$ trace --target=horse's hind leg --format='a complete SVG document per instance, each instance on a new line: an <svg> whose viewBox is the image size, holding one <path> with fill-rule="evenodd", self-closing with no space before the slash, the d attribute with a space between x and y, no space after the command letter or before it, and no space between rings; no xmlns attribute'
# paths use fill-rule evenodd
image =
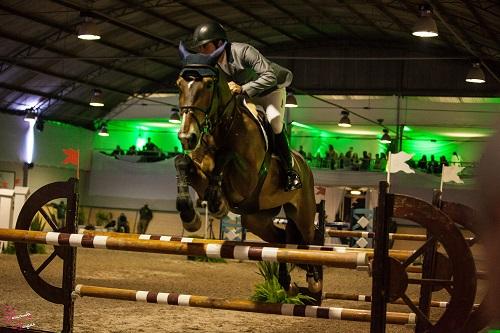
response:
<svg viewBox="0 0 500 333"><path fill-rule="evenodd" d="M196 174L196 168L191 158L186 155L178 155L175 160L175 165L177 172L177 188L178 192L176 200L176 209L180 212L180 216L184 227L187 231L192 232L199 230L201 226L201 219L198 213L194 208L192 200L190 196L188 186L190 177L194 177Z"/></svg>
<svg viewBox="0 0 500 333"><path fill-rule="evenodd" d="M277 212L259 212L261 213L250 215L242 215L242 225L247 229L265 241L271 243L286 243L286 231L274 225L273 219ZM281 286L287 291L290 289L291 278L286 263L279 263L278 280Z"/></svg>

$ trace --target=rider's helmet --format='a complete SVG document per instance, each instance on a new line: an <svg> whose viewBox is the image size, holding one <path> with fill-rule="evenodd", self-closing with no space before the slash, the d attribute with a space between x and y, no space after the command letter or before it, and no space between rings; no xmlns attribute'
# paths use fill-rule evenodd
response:
<svg viewBox="0 0 500 333"><path fill-rule="evenodd" d="M197 26L193 34L193 47L199 47L207 43L218 40L228 41L226 33L224 29L221 25L216 22L210 22L206 23Z"/></svg>

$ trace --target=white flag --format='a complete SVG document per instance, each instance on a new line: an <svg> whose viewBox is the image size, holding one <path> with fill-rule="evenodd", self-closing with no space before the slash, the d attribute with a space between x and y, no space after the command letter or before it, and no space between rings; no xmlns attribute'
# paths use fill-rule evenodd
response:
<svg viewBox="0 0 500 333"><path fill-rule="evenodd" d="M442 173L442 182L450 182L452 181L456 183L464 183L460 178L458 174L459 173L464 169L464 167L460 167L456 165L451 165L453 166L443 166Z"/></svg>
<svg viewBox="0 0 500 333"><path fill-rule="evenodd" d="M391 173L395 173L399 171L402 171L406 173L415 173L415 171L409 167L409 165L405 162L409 160L413 157L414 154L409 154L403 151L400 152L395 154L390 154L389 156L389 160L386 167L386 172Z"/></svg>

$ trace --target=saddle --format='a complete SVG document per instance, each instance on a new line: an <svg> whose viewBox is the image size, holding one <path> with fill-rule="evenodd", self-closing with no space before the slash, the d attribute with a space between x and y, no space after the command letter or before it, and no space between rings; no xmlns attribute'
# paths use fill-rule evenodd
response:
<svg viewBox="0 0 500 333"><path fill-rule="evenodd" d="M275 152L274 148L275 146L274 139L274 133L272 129L271 125L267 119L265 112L262 107L255 104L251 102L246 100L243 96L238 96L237 101L240 105L242 110L243 110L252 116L252 118L256 123L258 125L259 131L263 138L266 144L266 152L269 151L275 156Z"/></svg>

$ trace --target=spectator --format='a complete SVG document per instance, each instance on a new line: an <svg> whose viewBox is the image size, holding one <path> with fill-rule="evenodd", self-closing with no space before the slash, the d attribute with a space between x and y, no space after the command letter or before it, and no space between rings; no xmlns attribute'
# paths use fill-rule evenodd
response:
<svg viewBox="0 0 500 333"><path fill-rule="evenodd" d="M344 160L345 158L343 153L340 153L338 157L338 168L343 169L344 167Z"/></svg>
<svg viewBox="0 0 500 333"><path fill-rule="evenodd" d="M380 156L380 170L385 171L387 163L387 158L385 153L381 153Z"/></svg>
<svg viewBox="0 0 500 333"><path fill-rule="evenodd" d="M305 160L307 155L306 153L303 149L303 147L304 146L300 145L299 150L300 151L298 151L300 155L302 155Z"/></svg>
<svg viewBox="0 0 500 333"><path fill-rule="evenodd" d="M139 212L140 218L138 225L138 233L141 234L145 234L147 230L149 224L153 217L153 213L151 209L149 208L147 204L145 204L140 210Z"/></svg>
<svg viewBox="0 0 500 333"><path fill-rule="evenodd" d="M129 233L130 231L130 229L126 215L123 213L121 213L119 217L117 222L116 231L119 232Z"/></svg>
<svg viewBox="0 0 500 333"><path fill-rule="evenodd" d="M427 158L425 154L424 154L420 160L419 160L418 164L418 168L424 170L428 169L427 168Z"/></svg>
<svg viewBox="0 0 500 333"><path fill-rule="evenodd" d="M174 146L173 148L173 152L168 152L167 157L167 158L171 158L176 156L182 154L179 150L177 146Z"/></svg>
<svg viewBox="0 0 500 333"><path fill-rule="evenodd" d="M328 167L333 170L335 169L335 166L337 158L337 154L334 149L333 145L330 144L327 152L326 153L326 159L327 163L326 167Z"/></svg>
<svg viewBox="0 0 500 333"><path fill-rule="evenodd" d="M344 160L344 168L350 168L352 163L353 155L353 147L350 147L348 151L346 152Z"/></svg>
<svg viewBox="0 0 500 333"><path fill-rule="evenodd" d="M375 154L375 158L373 168L375 170L380 170L381 163L381 159L379 154L377 154L379 153Z"/></svg>
<svg viewBox="0 0 500 333"><path fill-rule="evenodd" d="M358 171L360 170L361 160L359 158L357 153L353 153L352 158L351 165L351 169L354 171Z"/></svg>
<svg viewBox="0 0 500 333"><path fill-rule="evenodd" d="M111 155L117 157L119 155L123 155L125 154L123 150L118 144L115 149L112 151Z"/></svg>
<svg viewBox="0 0 500 333"><path fill-rule="evenodd" d="M310 163L312 163L313 157L312 158L312 154L313 153L309 152L307 154L306 160Z"/></svg>
<svg viewBox="0 0 500 333"><path fill-rule="evenodd" d="M150 137L148 137L147 142L144 146L143 149L144 151L151 152L155 152L159 151L159 148L152 142Z"/></svg>
<svg viewBox="0 0 500 333"><path fill-rule="evenodd" d="M437 161L435 159L434 155L431 155L430 160L428 163L427 168L427 172L430 173L438 173L439 166Z"/></svg>
<svg viewBox="0 0 500 333"><path fill-rule="evenodd" d="M126 154L127 155L137 155L137 152L136 147L137 146L134 145L130 146Z"/></svg>
<svg viewBox="0 0 500 333"><path fill-rule="evenodd" d="M451 159L451 165L454 165L460 167L461 165L462 160L460 156L456 153L458 152L453 152Z"/></svg>
<svg viewBox="0 0 500 333"><path fill-rule="evenodd" d="M316 155L316 156L313 162L313 167L316 167L321 168L323 159L322 158L320 153L318 152Z"/></svg>
<svg viewBox="0 0 500 333"><path fill-rule="evenodd" d="M362 159L360 163L360 170L365 171L369 170L370 166L370 156L369 156L367 151L363 151L363 154Z"/></svg>

